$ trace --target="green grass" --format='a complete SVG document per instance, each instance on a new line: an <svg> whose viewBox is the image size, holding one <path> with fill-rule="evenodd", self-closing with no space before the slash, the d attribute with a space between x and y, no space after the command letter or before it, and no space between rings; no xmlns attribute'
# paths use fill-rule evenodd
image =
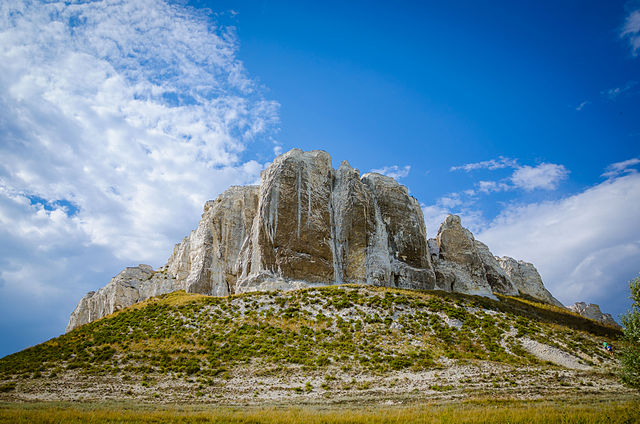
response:
<svg viewBox="0 0 640 424"><path fill-rule="evenodd" d="M640 409L637 399L605 402L589 401L526 402L513 400L474 399L451 404L440 405L378 406L374 405L355 407L293 407L289 406L225 408L192 407L188 405L159 407L151 405L131 404L70 404L48 403L20 404L0 403L0 423L125 423L257 423L307 423L311 424L374 423L539 423L631 423L640 421Z"/></svg>
<svg viewBox="0 0 640 424"><path fill-rule="evenodd" d="M331 365L356 372L364 371L382 374L405 369L416 371L440 367L440 358L495 361L515 365L540 364L521 347L518 338L525 336L566 349L582 352L596 358L607 359L600 350L600 336L615 342L620 335L619 330L582 318L562 309L517 298L500 296L500 301L480 297L436 291L424 292L365 286L346 285L307 289L290 292L250 293L220 298L176 292L145 301L44 343L0 359L0 377L7 391L15 389L15 381L57 376L73 370L89 375L118 375L143 379L146 388L153 384L152 375L166 375L176 378L226 379L235 367L256 363L262 369L301 367L303 371L321 370Z"/></svg>

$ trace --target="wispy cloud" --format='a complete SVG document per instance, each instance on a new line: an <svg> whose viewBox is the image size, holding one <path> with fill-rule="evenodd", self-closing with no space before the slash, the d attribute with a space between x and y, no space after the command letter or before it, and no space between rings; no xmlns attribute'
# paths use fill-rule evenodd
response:
<svg viewBox="0 0 640 424"><path fill-rule="evenodd" d="M450 171L455 171L462 170L468 172L476 170L483 169L494 170L499 169L516 167L518 162L514 159L509 158L500 156L498 159L494 159L485 161L466 164L459 166L454 166L450 168Z"/></svg>
<svg viewBox="0 0 640 424"><path fill-rule="evenodd" d="M583 110L584 107L591 103L590 101L586 100L582 102L575 108L576 111L580 111Z"/></svg>
<svg viewBox="0 0 640 424"><path fill-rule="evenodd" d="M479 195L520 190L529 191L538 190L555 190L563 179L567 178L569 171L562 165L547 163L542 163L535 166L519 165L517 160L503 157L496 159L483 161L450 168L451 171L462 170L468 172L481 169L495 170L506 168L513 168L511 176L498 180L482 180L475 182L473 188L444 195L437 199L433 205L421 205L430 236L433 236L442 221L448 214L453 213L464 217L468 227L473 231L480 231L486 224L486 220L476 208Z"/></svg>
<svg viewBox="0 0 640 424"><path fill-rule="evenodd" d="M607 90L602 91L601 94L609 100L613 101L617 99L621 95L630 91L633 87L637 85L637 82L632 80L619 87L615 87Z"/></svg>
<svg viewBox="0 0 640 424"><path fill-rule="evenodd" d="M640 10L633 10L627 17L620 33L620 37L627 40L630 44L631 50L633 56L637 56L640 51Z"/></svg>
<svg viewBox="0 0 640 424"><path fill-rule="evenodd" d="M371 172L373 172L388 176L395 179L403 178L408 176L410 172L411 166L407 165L403 167L396 165L386 166L380 169L372 169Z"/></svg>
<svg viewBox="0 0 640 424"><path fill-rule="evenodd" d="M477 192L488 194L494 192L506 191L511 189L514 187L509 184L503 181L483 181L483 180L476 183L475 185L477 188Z"/></svg>
<svg viewBox="0 0 640 424"><path fill-rule="evenodd" d="M559 183L566 178L569 172L563 165L548 163L541 163L535 166L524 165L524 166L519 165L517 160L503 157L490 160L451 167L451 171L463 170L467 172L482 169L494 170L506 168L513 168L514 170L511 177L497 181L485 180L478 181L475 186L474 194L478 192L488 194L494 192L506 191L516 189L522 189L529 191L536 189L552 190L556 189Z"/></svg>
<svg viewBox="0 0 640 424"><path fill-rule="evenodd" d="M0 216L0 310L21 296L41 297L51 304L44 313L63 330L64 321L83 292L103 285L121 266L144 261L156 266L165 261L173 245L196 224L204 202L230 185L255 182L263 165L243 155L247 144L268 138L278 121L278 103L265 99L236 56L239 45L233 31L215 26L208 16L161 0L138 2L82 2L16 0L0 3Z"/></svg>
<svg viewBox="0 0 640 424"><path fill-rule="evenodd" d="M632 167L639 165L640 163L640 158L632 158L627 160L611 164L606 169L602 176L607 178L611 178L619 176L626 173L637 173L638 171Z"/></svg>

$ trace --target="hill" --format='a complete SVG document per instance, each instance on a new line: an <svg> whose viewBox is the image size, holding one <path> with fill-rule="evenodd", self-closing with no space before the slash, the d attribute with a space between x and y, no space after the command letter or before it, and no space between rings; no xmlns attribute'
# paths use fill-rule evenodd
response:
<svg viewBox="0 0 640 424"><path fill-rule="evenodd" d="M379 401L400 402L424 399L459 399L475 396L534 398L565 395L626 396L631 393L615 381L617 362L602 349L603 340L618 346L619 330L582 317L563 308L514 297L496 295L498 299L439 291L422 291L353 285L316 287L286 292L257 292L221 297L176 292L152 298L80 327L57 338L0 359L0 400L80 400L131 399L158 402L258 403Z"/></svg>
<svg viewBox="0 0 640 424"><path fill-rule="evenodd" d="M103 287L82 297L69 319L67 331L154 296L181 290L191 293L220 296L256 291L287 290L340 283L361 284L419 290L439 290L492 297L494 292L506 295L524 295L558 306L563 306L545 287L541 277L533 264L508 257L495 257L486 244L476 240L457 215L449 215L440 226L434 239L428 239L422 208L406 187L389 177L374 173L361 174L345 161L335 170L328 152L293 150L277 157L262 173L259 186L231 186L215 200L205 202L203 214L197 228L176 245L166 264L156 270L145 264L126 268Z"/></svg>

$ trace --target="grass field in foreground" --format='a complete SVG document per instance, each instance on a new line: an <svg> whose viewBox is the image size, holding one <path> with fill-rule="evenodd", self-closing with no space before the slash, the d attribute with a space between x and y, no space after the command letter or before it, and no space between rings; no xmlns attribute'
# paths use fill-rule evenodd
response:
<svg viewBox="0 0 640 424"><path fill-rule="evenodd" d="M0 423L198 423L266 423L270 424L281 423L337 424L346 423L480 423L635 423L640 422L640 403L637 398L618 401L587 400L581 403L562 401L545 401L530 402L518 401L473 400L457 404L400 406L390 405L355 408L351 406L337 407L321 407L315 406L299 407L285 406L264 408L252 407L164 406L125 403L121 404L79 403L0 403Z"/></svg>

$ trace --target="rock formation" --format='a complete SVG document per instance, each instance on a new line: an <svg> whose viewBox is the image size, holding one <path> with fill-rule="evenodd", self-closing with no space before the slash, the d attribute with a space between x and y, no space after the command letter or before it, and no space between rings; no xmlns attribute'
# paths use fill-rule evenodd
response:
<svg viewBox="0 0 640 424"><path fill-rule="evenodd" d="M450 215L441 226L435 239L427 240L423 215L417 200L410 196L407 189L389 177L374 173L362 175L345 161L334 171L329 153L321 151L304 152L296 149L278 157L262 172L260 186L230 187L214 201L206 202L199 226L176 246L167 263L157 271L146 265L126 269L115 277L104 287L83 297L70 318L67 331L150 297L177 290L218 296L257 290L292 289L314 285L353 283L426 290L439 289L493 297L493 292L510 295L526 294L544 301L559 304L544 287L533 265L507 258L497 258L462 225L458 216Z"/></svg>
<svg viewBox="0 0 640 424"><path fill-rule="evenodd" d="M564 307L561 302L554 298L549 291L545 288L540 275L532 263L521 261L517 261L509 257L505 256L497 259L499 263L520 293L534 298L560 307Z"/></svg>
<svg viewBox="0 0 640 424"><path fill-rule="evenodd" d="M95 292L91 291L82 298L71 316L66 329L67 332L78 326L95 320L148 298L181 289L176 286L174 278L168 278L164 272L155 272L150 265L142 264L136 267L127 267L116 276L104 287Z"/></svg>
<svg viewBox="0 0 640 424"><path fill-rule="evenodd" d="M518 292L485 244L475 240L471 232L462 226L459 216L449 215L441 225L435 239L429 243L433 254L437 285L440 289L478 295L491 296L493 292L517 296Z"/></svg>
<svg viewBox="0 0 640 424"><path fill-rule="evenodd" d="M620 329L620 325L612 318L611 314L601 312L599 305L590 303L588 304L584 302L577 302L567 308L568 309L583 316L603 323Z"/></svg>

